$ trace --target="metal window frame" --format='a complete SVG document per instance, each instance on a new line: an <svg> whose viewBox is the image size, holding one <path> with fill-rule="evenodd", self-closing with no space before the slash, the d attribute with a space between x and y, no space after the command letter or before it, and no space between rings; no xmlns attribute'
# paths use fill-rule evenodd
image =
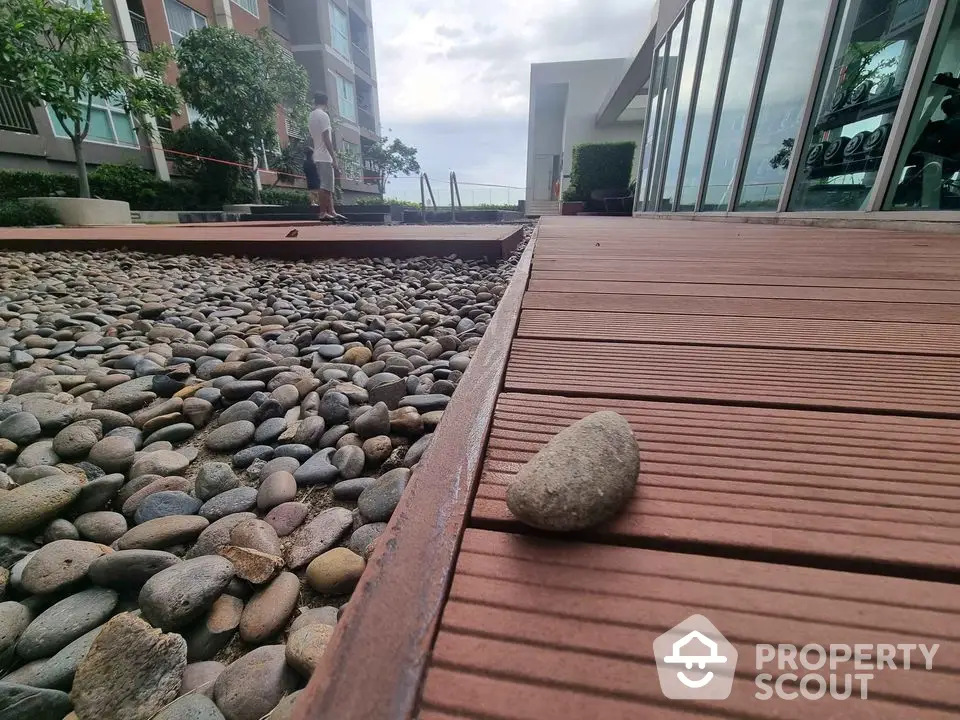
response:
<svg viewBox="0 0 960 720"><path fill-rule="evenodd" d="M187 33L183 34L177 32L181 40L187 36L192 31L208 27L209 22L206 16L189 6L177 0L169 0L179 5L191 13L191 20L193 27ZM167 0L163 0L161 3L172 46L177 47L178 43L173 39L174 31L172 27L167 9ZM198 27L198 18L202 18L203 22L202 26Z"/></svg>
<svg viewBox="0 0 960 720"><path fill-rule="evenodd" d="M655 47L653 55L653 62L657 64L657 57L662 47L664 52L663 59L657 79L657 90L656 94L658 98L655 122L651 127L652 133L650 146L651 158L651 163L649 171L650 181L654 174L654 165L656 161L656 135L659 128L663 110L663 91L666 74L664 71L669 53L670 34L665 32L663 41ZM643 211L647 210L651 193L651 184L649 181L644 189L643 203Z"/></svg>
<svg viewBox="0 0 960 720"><path fill-rule="evenodd" d="M656 79L655 83L651 82L647 95L647 103L643 141L640 154L640 164L638 170L637 192L640 211L645 211L647 197L649 190L648 184L644 185L643 173L644 169L644 164L647 158L646 150L649 136L651 143L651 150L655 149L652 143L656 140L650 133L654 131L661 109L660 93L659 89L662 83L662 76L657 74L657 56L660 48L665 47L666 41L665 39L653 48L651 79ZM652 106L651 100L655 95L657 99L655 115Z"/></svg>
<svg viewBox="0 0 960 720"><path fill-rule="evenodd" d="M686 48L689 26L687 20L690 3L687 3L674 23L666 33L669 38L675 30L682 25L680 44L677 55L678 61L675 74L675 81L671 96L670 110L666 119L667 126L661 125L663 132L664 151L661 158L659 173L656 168L652 168L655 178L659 174L656 194L658 198L652 211L659 211L660 202L663 198L663 189L666 177L665 173L668 162L673 128L676 112L676 102L678 95L684 55ZM669 57L670 47L665 57L665 65L669 66ZM654 156L654 166L657 159L655 151Z"/></svg>
<svg viewBox="0 0 960 720"><path fill-rule="evenodd" d="M714 0L704 0L705 3L703 25L695 66L694 84L691 90L691 99L687 122L681 144L681 159L679 167L675 195L676 200L673 212L679 212L676 206L679 202L688 159L689 146L692 136L693 127L699 95L702 73L702 69L713 16Z"/></svg>
<svg viewBox="0 0 960 720"><path fill-rule="evenodd" d="M644 163L646 156L647 137L651 130L651 121L652 109L650 101L652 96L654 82L648 88L643 128L639 152L634 207L634 212L643 212L645 208L646 187L642 188ZM654 46L652 53L651 78L652 80L656 71L656 58L658 46Z"/></svg>
<svg viewBox="0 0 960 720"><path fill-rule="evenodd" d="M731 180L726 212L733 212L739 199L745 174L750 149L755 136L756 124L760 101L767 82L771 58L782 12L784 0L767 0L770 2L769 11L760 50L760 55L751 95L746 112L744 130L741 139L741 144Z"/></svg>
<svg viewBox="0 0 960 720"><path fill-rule="evenodd" d="M249 14L259 19L260 17L258 0L231 0L232 3ZM243 2L249 2L251 7L247 7Z"/></svg>
<svg viewBox="0 0 960 720"><path fill-rule="evenodd" d="M922 29L915 48L911 66L908 72L883 156L869 196L866 211L875 212L883 210L903 148L903 144L910 126L933 52L936 46L942 20L944 16L948 0L932 0L928 8Z"/></svg>
<svg viewBox="0 0 960 720"><path fill-rule="evenodd" d="M727 33L723 55L721 61L721 69L717 92L717 99L708 132L706 149L702 175L695 205L695 212L701 212L706 193L716 145L716 135L723 106L730 67L743 0L733 0L730 13L730 24Z"/></svg>
<svg viewBox="0 0 960 720"><path fill-rule="evenodd" d="M797 134L797 138L788 168L780 198L775 212L782 213L788 212L788 207L801 166L805 159L807 139L818 100L822 76L829 60L827 56L832 46L841 6L847 0L832 0L827 14L811 82Z"/></svg>

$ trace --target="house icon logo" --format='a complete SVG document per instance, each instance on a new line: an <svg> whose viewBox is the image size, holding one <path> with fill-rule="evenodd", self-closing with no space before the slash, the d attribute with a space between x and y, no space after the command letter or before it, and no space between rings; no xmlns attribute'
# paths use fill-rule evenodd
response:
<svg viewBox="0 0 960 720"><path fill-rule="evenodd" d="M723 700L731 694L738 653L736 648L726 640L716 627L703 615L693 615L669 630L654 641L654 649L661 688L665 696L670 699Z"/></svg>

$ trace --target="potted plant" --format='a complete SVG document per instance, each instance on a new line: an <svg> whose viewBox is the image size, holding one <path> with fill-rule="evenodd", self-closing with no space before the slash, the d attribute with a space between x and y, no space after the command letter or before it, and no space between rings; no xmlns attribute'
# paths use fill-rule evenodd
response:
<svg viewBox="0 0 960 720"><path fill-rule="evenodd" d="M571 216L576 215L583 211L585 207L585 202L579 199L578 193L576 188L572 187L564 191L562 195L561 211L561 215L566 216Z"/></svg>

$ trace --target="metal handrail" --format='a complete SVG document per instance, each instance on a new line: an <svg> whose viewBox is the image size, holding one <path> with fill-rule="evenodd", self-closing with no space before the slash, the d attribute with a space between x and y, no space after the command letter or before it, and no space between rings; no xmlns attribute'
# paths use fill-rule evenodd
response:
<svg viewBox="0 0 960 720"><path fill-rule="evenodd" d="M462 204L460 196L458 184L455 172L451 171L450 174L450 181L451 215L451 221L456 223L456 212L458 207L462 212Z"/></svg>
<svg viewBox="0 0 960 720"><path fill-rule="evenodd" d="M429 193L430 198L435 212L437 211L437 204L434 195L427 173L423 172L420 177L421 204L422 214L422 223L427 225L428 221L427 218L426 195L425 188Z"/></svg>

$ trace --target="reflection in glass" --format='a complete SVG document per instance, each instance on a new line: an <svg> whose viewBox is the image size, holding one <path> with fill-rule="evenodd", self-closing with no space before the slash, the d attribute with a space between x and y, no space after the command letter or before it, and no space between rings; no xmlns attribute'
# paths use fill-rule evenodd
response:
<svg viewBox="0 0 960 720"><path fill-rule="evenodd" d="M686 166L681 188L679 210L690 211L694 209L701 180L710 126L716 103L716 92L719 84L722 60L727 37L733 0L715 0L710 22L708 39L704 57L696 107L692 120L692 128Z"/></svg>
<svg viewBox="0 0 960 720"><path fill-rule="evenodd" d="M758 58L761 50L770 7L770 0L752 0L749 9L745 7L740 12L720 117L717 127L716 140L702 211L726 211L729 201L730 189L743 140L746 117L752 95Z"/></svg>
<svg viewBox="0 0 960 720"><path fill-rule="evenodd" d="M883 209L906 210L960 210L960 14L957 0L952 0L946 7L941 32L936 44L901 152L897 168Z"/></svg>
<svg viewBox="0 0 960 720"><path fill-rule="evenodd" d="M839 15L831 53L820 88L809 135L806 139L801 167L789 203L789 210L865 210L883 154L929 4L929 0L845 0Z"/></svg>
<svg viewBox="0 0 960 720"><path fill-rule="evenodd" d="M665 211L674 210L674 200L681 157L682 145L689 115L693 87L697 68L696 64L702 36L702 29L706 0L695 0L688 9L689 29L682 63L676 107L675 119L671 133L662 193L662 198L659 209Z"/></svg>
<svg viewBox="0 0 960 720"><path fill-rule="evenodd" d="M816 54L809 51L819 45L830 0L784 0L766 76L745 168L743 182L736 208L740 211L773 211L777 209L816 61Z"/></svg>
<svg viewBox="0 0 960 720"><path fill-rule="evenodd" d="M655 55L651 76L648 121L645 131L645 137L642 155L642 164L637 185L637 207L642 210L649 186L650 174L659 117L661 74L666 45L662 44Z"/></svg>
<svg viewBox="0 0 960 720"><path fill-rule="evenodd" d="M647 210L654 210L660 204L666 144L670 134L673 106L676 88L677 75L679 68L679 56L682 37L685 28L686 16L683 21L677 24L670 33L666 43L667 54L663 70L665 74L661 105L661 119L658 130L655 160L649 193L650 197L647 206Z"/></svg>

